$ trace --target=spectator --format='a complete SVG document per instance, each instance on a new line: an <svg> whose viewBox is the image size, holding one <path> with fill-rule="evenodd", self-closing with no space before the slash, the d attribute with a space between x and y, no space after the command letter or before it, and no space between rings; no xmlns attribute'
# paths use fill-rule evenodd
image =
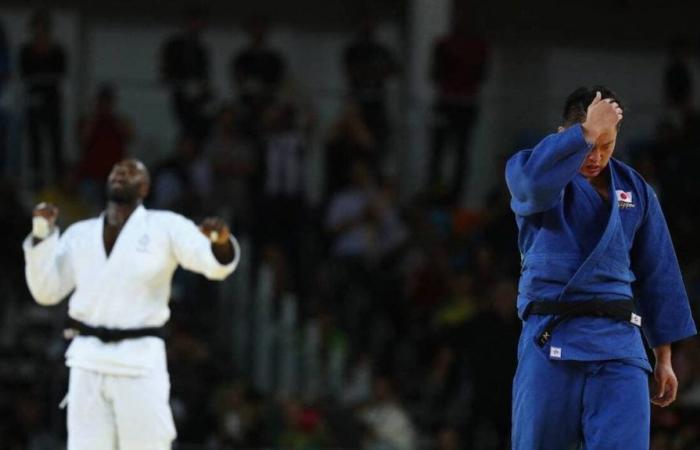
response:
<svg viewBox="0 0 700 450"><path fill-rule="evenodd" d="M10 51L3 23L0 21L0 175L4 172L8 157L9 135L9 120L10 122L9 112L2 105L3 96L5 87L10 75Z"/></svg>
<svg viewBox="0 0 700 450"><path fill-rule="evenodd" d="M664 97L668 106L679 111L684 111L688 109L692 106L693 92L693 83L690 64L690 59L692 51L690 43L682 38L676 38L670 43L669 50L669 59L664 72Z"/></svg>
<svg viewBox="0 0 700 450"><path fill-rule="evenodd" d="M458 342L466 347L466 360L470 362L470 371L473 382L473 393L471 405L471 443L474 448L479 448L478 440L489 434L494 442L494 449L505 450L510 448L510 421L511 393L509 389L494 389L495 386L509 386L515 373L517 355L515 346L520 330L520 324L514 310L514 304L517 293L517 287L511 279L499 279L490 289L491 294L481 306L480 310L463 328Z"/></svg>
<svg viewBox="0 0 700 450"><path fill-rule="evenodd" d="M431 75L436 91L434 110L435 117L432 132L432 144L429 168L429 179L430 187L438 191L444 191L452 202L458 201L466 184L469 171L469 162L468 147L474 125L478 117L478 95L486 73L489 52L486 43L470 28L466 12L456 16L451 32L438 40L433 49L431 71ZM449 182L445 182L441 175L443 163L448 151L451 147L455 156L453 172Z"/></svg>
<svg viewBox="0 0 700 450"><path fill-rule="evenodd" d="M254 197L255 193L255 184L259 175L260 165L254 144L237 129L237 116L233 105L226 105L222 109L207 141L204 147L204 155L207 159L211 167L213 179L213 202L225 210L219 214L229 218L228 222L236 228L241 227L246 233L251 231L255 222L256 212Z"/></svg>
<svg viewBox="0 0 700 450"><path fill-rule="evenodd" d="M62 99L61 84L66 72L67 59L63 48L53 39L51 17L48 11L41 9L32 14L28 24L31 32L31 40L22 46L20 56L20 73L25 86L26 104L26 119L35 188L44 185L40 175L43 164L43 149L47 139L51 152L50 172L53 181L60 179L64 168L63 145Z"/></svg>
<svg viewBox="0 0 700 450"><path fill-rule="evenodd" d="M185 12L184 25L181 32L169 38L162 46L160 58L160 74L162 82L170 89L173 110L180 129L180 134L188 134L201 141L206 136L210 122L209 112L211 97L209 78L209 58L208 51L201 39L201 34L205 25L205 13L202 9L194 8Z"/></svg>
<svg viewBox="0 0 700 450"><path fill-rule="evenodd" d="M325 183L325 191L324 200L328 201L333 194L346 187L350 180L350 169L353 161L360 160L365 162L378 179L380 175L380 163L375 139L363 117L358 104L354 102L348 102L338 120L332 125L330 134L326 142L326 149L324 165Z"/></svg>
<svg viewBox="0 0 700 450"><path fill-rule="evenodd" d="M286 76L286 64L280 53L273 49L269 48L267 40L267 25L263 19L255 18L249 25L248 31L249 41L248 46L237 53L230 62L230 77L237 92L241 110L241 117L244 130L252 136L258 137L261 133L260 124L268 108L274 104L278 98L279 91Z"/></svg>
<svg viewBox="0 0 700 450"><path fill-rule="evenodd" d="M102 205L104 201L104 192L103 185L113 165L127 157L127 147L133 135L133 131L130 121L118 114L116 105L117 99L114 87L106 84L100 87L97 94L95 110L80 120L78 129L82 153L78 169L79 181L87 198L91 198L93 204Z"/></svg>
<svg viewBox="0 0 700 450"><path fill-rule="evenodd" d="M359 418L368 426L369 433L363 447L367 449L412 450L416 447L416 435L413 425L405 408L396 397L391 383L387 377L377 376L374 382L374 396L370 404L359 412Z"/></svg>
<svg viewBox="0 0 700 450"><path fill-rule="evenodd" d="M344 258L357 258L378 261L402 244L406 237L407 231L399 216L398 211L389 192L378 190L366 164L356 160L352 165L351 182L347 188L337 193L330 201L326 218L326 228L334 238L332 249L332 256Z"/></svg>
<svg viewBox="0 0 700 450"><path fill-rule="evenodd" d="M201 157L198 140L194 136L186 135L180 138L177 143L175 155L157 165L153 172L150 201L155 208L169 209L196 217L203 214L210 205L206 202L212 189L212 182L211 169L207 161Z"/></svg>
<svg viewBox="0 0 700 450"><path fill-rule="evenodd" d="M343 68L350 91L351 98L359 105L361 115L371 132L379 148L384 152L390 131L386 105L386 85L388 80L397 74L398 66L393 54L385 45L377 41L376 34L376 23L370 15L366 15L361 21L358 32L354 40L345 47L343 54Z"/></svg>
<svg viewBox="0 0 700 450"><path fill-rule="evenodd" d="M300 245L304 238L302 233L306 220L306 191L305 187L306 141L298 125L296 108L289 104L280 104L268 109L265 119L266 131L263 143L262 182L259 212L258 243L263 244L276 244L281 247L290 263L295 291L299 292L302 282Z"/></svg>
<svg viewBox="0 0 700 450"><path fill-rule="evenodd" d="M430 369L422 377L419 407L417 416L425 430L432 432L438 431L443 426L459 427L464 425L470 414L468 407L470 390L469 380L464 375L463 364L454 350L447 346L442 346L436 350Z"/></svg>

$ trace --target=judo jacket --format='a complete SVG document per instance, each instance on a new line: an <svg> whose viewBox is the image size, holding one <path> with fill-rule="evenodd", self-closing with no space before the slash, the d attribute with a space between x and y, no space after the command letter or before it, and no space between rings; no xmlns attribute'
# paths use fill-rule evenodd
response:
<svg viewBox="0 0 700 450"><path fill-rule="evenodd" d="M121 231L110 254L106 254L103 241L104 216L75 223L59 236L58 230L41 242L33 246L31 234L24 242L26 280L36 302L45 305L57 304L71 292L68 309L69 316L91 326L127 329L163 326L170 317L169 302L173 274L178 266L202 274L211 279L221 280L233 272L239 262L240 250L235 238L231 237L235 250L235 259L229 264L220 264L213 254L210 242L192 221L172 212L148 210L141 206L134 210ZM155 337L145 337L106 344L93 336L76 336L66 352L67 365L114 375L143 375L155 367L163 366L165 359L165 347L162 339Z"/></svg>
<svg viewBox="0 0 700 450"><path fill-rule="evenodd" d="M604 200L579 170L592 147L584 138L581 124L545 137L535 148L515 153L506 164L506 180L511 196L511 205L519 231L518 244L521 255L521 271L517 308L522 319L527 304L533 301L634 300L635 312L642 317L642 329L650 348L693 336L696 332L678 263L665 219L655 192L636 171L621 161L611 158L607 169L610 181L609 201ZM617 359L635 360L649 368L639 328L633 324L604 317L578 317L560 323L544 350L550 358L587 361ZM551 317L531 315L525 319L521 341L521 347L539 333Z"/></svg>

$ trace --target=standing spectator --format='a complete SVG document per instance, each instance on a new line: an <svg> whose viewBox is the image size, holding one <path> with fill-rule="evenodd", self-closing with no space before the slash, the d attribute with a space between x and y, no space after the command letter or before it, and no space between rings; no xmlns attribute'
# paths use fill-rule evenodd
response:
<svg viewBox="0 0 700 450"><path fill-rule="evenodd" d="M210 120L208 113L208 108L211 97L209 78L209 57L207 49L201 39L201 33L205 25L205 12L200 9L191 9L186 11L183 30L166 41L162 47L160 64L161 78L171 92L173 109L182 134L187 134L199 139L203 139L207 133Z"/></svg>
<svg viewBox="0 0 700 450"><path fill-rule="evenodd" d="M212 188L211 171L209 164L201 155L199 141L191 135L181 136L176 144L175 155L163 161L154 168L152 179L152 191L149 200L153 207L159 209L168 209L194 216L200 216L206 212L209 205L205 200L210 196Z"/></svg>
<svg viewBox="0 0 700 450"><path fill-rule="evenodd" d="M3 24L0 21L0 174L4 170L7 159L8 144L9 114L2 105L2 99L6 83L10 75L10 52Z"/></svg>
<svg viewBox="0 0 700 450"><path fill-rule="evenodd" d="M264 20L257 18L250 22L248 30L249 40L248 46L237 53L230 62L230 76L239 98L244 129L253 136L257 137L260 131L260 123L266 111L276 100L282 83L286 76L286 64L279 52L268 47L267 36L267 25Z"/></svg>
<svg viewBox="0 0 700 450"><path fill-rule="evenodd" d="M227 210L220 212L222 216L227 218L234 228L243 227L246 233L250 231L254 222L255 216L253 196L255 182L259 172L259 163L255 147L252 142L237 130L237 117L235 109L230 105L226 105L222 109L204 147L204 156L208 161L212 171L214 203Z"/></svg>
<svg viewBox="0 0 700 450"><path fill-rule="evenodd" d="M432 133L432 150L429 169L429 182L432 188L445 189L452 202L459 200L469 169L468 146L472 130L478 116L477 96L486 73L488 54L488 48L483 39L476 35L469 26L466 13L456 17L451 33L438 40L434 47L432 56L431 77L437 91L434 108L435 116ZM443 181L441 175L443 162L448 146L453 146L455 155L454 170L449 185Z"/></svg>
<svg viewBox="0 0 700 450"><path fill-rule="evenodd" d="M386 82L398 72L398 66L394 56L390 50L376 39L376 24L371 16L367 15L362 20L355 40L346 46L343 53L343 67L350 91L351 97L359 104L361 113L380 149L384 150L389 136L390 130L386 107Z"/></svg>
<svg viewBox="0 0 700 450"><path fill-rule="evenodd" d="M303 227L306 221L305 160L306 142L297 122L297 110L293 105L283 104L270 109L265 120L266 126L266 136L263 143L263 164L259 228L260 235L259 242L265 244L276 244L281 246L292 267L296 287L300 288L301 276L300 265L302 234Z"/></svg>
<svg viewBox="0 0 700 450"><path fill-rule="evenodd" d="M374 136L364 120L358 105L353 102L349 102L339 118L332 126L325 147L324 173L325 177L325 191L324 200L328 200L333 194L346 187L350 180L352 161L362 160L372 169L378 168L377 150Z"/></svg>
<svg viewBox="0 0 700 450"><path fill-rule="evenodd" d="M664 72L664 94L667 105L672 108L677 110L684 111L691 107L693 92L693 83L690 65L691 48L690 43L681 38L677 38L670 43L669 50L669 60Z"/></svg>
<svg viewBox="0 0 700 450"><path fill-rule="evenodd" d="M104 192L103 187L104 181L115 164L125 158L127 153L127 146L132 137L133 131L129 120L118 115L116 108L116 94L113 86L105 84L99 88L94 112L81 119L79 123L79 135L82 152L81 160L79 164L78 175L84 192L97 204L102 204L104 200Z"/></svg>
<svg viewBox="0 0 700 450"><path fill-rule="evenodd" d="M20 57L20 73L25 85L27 126L35 187L41 186L40 178L43 156L43 141L47 138L51 151L51 174L54 179L60 179L64 169L62 134L62 105L61 84L66 72L66 55L61 46L53 40L51 17L48 11L41 9L32 14L28 24L32 34L31 40L22 46Z"/></svg>

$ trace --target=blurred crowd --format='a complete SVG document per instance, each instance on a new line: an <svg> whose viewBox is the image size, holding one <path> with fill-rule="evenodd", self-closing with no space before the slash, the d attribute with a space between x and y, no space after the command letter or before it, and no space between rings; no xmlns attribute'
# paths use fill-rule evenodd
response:
<svg viewBox="0 0 700 450"><path fill-rule="evenodd" d="M377 37L375 23L367 16L338 58L348 85L345 105L328 130L319 130L313 104L295 93L285 56L269 44L266 21L259 17L248 22L248 44L230 58L229 73L234 94L228 99L214 98L210 85L209 50L200 36L207 20L203 10L187 11L180 31L164 39L157 65L180 133L171 155L151 167L152 187L146 206L174 210L196 219L213 214L225 217L238 237L250 243L250 271L234 274L255 286L264 266L272 272L271 314L280 314L284 297L293 293L298 302L300 328L292 340L301 342L304 326L318 330L320 366L313 379L314 389L281 393L275 386L260 388L244 361L231 357L229 305L218 287L193 274L176 273L167 345L179 449L288 448L298 450L333 448L380 450L509 448L511 382L516 363L516 346L520 325L515 310L519 264L516 230L505 185L500 180L478 210L463 208L461 200L468 185L470 136L479 114L478 94L488 74L489 46L462 20L456 20L451 31L435 42L429 71L435 90L426 185L414 195L403 195L389 165L396 131L387 104L387 84L402 73L399 57ZM61 85L71 60L53 34L48 10L34 12L28 25L32 36L12 59L0 25L0 89L13 72L21 78L26 98L24 111L0 110L0 169L4 170L10 151L12 115L24 117L20 139L31 171L31 202L9 182L0 182L2 248L0 252L0 288L6 294L0 309L0 441L5 449L57 449L64 438L64 412L58 408L67 386L61 331L66 305L43 309L33 305L25 286L20 244L30 228L29 219L33 200L52 201L60 206L62 226L99 212L104 203L104 181L113 164L128 155L137 111L121 113L115 85L100 85L91 111L79 117L76 134L81 156L71 164L65 158ZM700 154L700 116L693 105L692 69L696 48L680 40L671 45L663 86L666 104L653 137L629 150L634 164L655 187L664 205L695 312L700 285L698 184L693 162ZM696 425L700 411L700 342L696 339L678 344L673 356L681 389L676 406L653 412L653 450L691 450L700 446ZM315 203L307 191L309 142L319 133L323 136L323 191ZM517 148L503 149L503 161Z"/></svg>

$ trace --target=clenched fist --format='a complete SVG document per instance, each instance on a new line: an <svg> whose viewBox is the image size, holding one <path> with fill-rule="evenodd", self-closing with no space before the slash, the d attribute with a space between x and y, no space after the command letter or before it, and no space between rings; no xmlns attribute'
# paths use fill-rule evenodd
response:
<svg viewBox="0 0 700 450"><path fill-rule="evenodd" d="M205 218L199 226L201 232L216 245L222 245L228 243L230 238L230 231L227 225L223 219L216 217L208 217L210 218Z"/></svg>
<svg viewBox="0 0 700 450"><path fill-rule="evenodd" d="M582 125L584 130L585 137L588 142L595 142L599 136L608 130L614 129L623 118L623 112L618 103L609 98L603 99L600 92L596 92L596 96L590 105L588 106L586 119Z"/></svg>
<svg viewBox="0 0 700 450"><path fill-rule="evenodd" d="M55 227L55 224L59 214L59 209L53 204L42 202L35 207L33 211L32 234L36 240L40 240L44 239L50 235Z"/></svg>

